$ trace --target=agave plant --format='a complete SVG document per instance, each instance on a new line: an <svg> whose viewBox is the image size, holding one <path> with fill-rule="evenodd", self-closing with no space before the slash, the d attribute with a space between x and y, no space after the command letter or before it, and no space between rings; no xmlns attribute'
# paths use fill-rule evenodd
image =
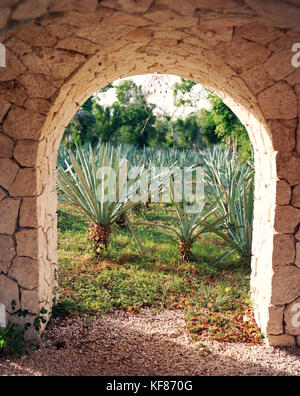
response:
<svg viewBox="0 0 300 396"><path fill-rule="evenodd" d="M226 241L230 249L222 258L236 252L238 253L242 261L246 266L250 266L252 243L252 230L253 218L254 196L254 171L252 163L240 163L236 155L229 149L219 147L215 147L213 150L202 153L202 160L205 167L206 183L206 188L210 202L217 205L219 217L227 215L224 222L227 231L216 230L218 235Z"/></svg>
<svg viewBox="0 0 300 396"><path fill-rule="evenodd" d="M89 232L91 238L94 244L93 251L98 255L104 247L107 249L112 230L112 225L129 210L140 203L127 198L134 196L137 181L139 183L140 173L134 178L128 180L127 176L130 165L125 157L121 157L121 146L118 150L112 149L110 145L105 145L100 143L95 153L90 145L88 150L83 147L77 147L75 154L69 153L70 160L65 159L65 166L60 166L58 170L57 184L61 199L75 205L85 216L88 220L91 226ZM136 235L129 224L130 229L134 234L135 240L138 242ZM140 182L140 188L143 189L143 187ZM142 249L141 245L138 246Z"/></svg>
<svg viewBox="0 0 300 396"><path fill-rule="evenodd" d="M207 200L204 198L198 202L193 204L192 211L191 208L191 204L186 200L184 190L182 192L182 201L178 203L178 199L175 199L175 190L174 183L171 179L170 184L171 200L174 205L176 214L176 221L172 226L150 222L139 222L132 225L145 225L155 227L160 227L170 231L175 235L171 236L179 245L179 251L183 260L190 260L194 262L195 258L192 253L192 249L193 245L204 233L222 230L225 216L217 218L213 215L217 212L217 207L210 206L207 210Z"/></svg>

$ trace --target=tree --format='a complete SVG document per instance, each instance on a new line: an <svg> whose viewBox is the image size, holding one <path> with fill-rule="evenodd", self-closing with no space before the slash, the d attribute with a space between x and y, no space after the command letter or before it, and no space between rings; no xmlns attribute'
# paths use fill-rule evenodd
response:
<svg viewBox="0 0 300 396"><path fill-rule="evenodd" d="M157 117L154 126L154 134L150 136L149 143L150 147L157 146L172 146L173 144L173 137L169 122L164 116L160 116L162 117Z"/></svg>
<svg viewBox="0 0 300 396"><path fill-rule="evenodd" d="M174 88L174 102L175 106L179 107L183 105L187 105L187 104L193 107L195 107L194 97L192 99L191 92L193 88L193 87L197 85L197 83L193 81L182 78L180 83L175 83Z"/></svg>
<svg viewBox="0 0 300 396"><path fill-rule="evenodd" d="M90 97L82 106L77 112L70 122L66 129L64 140L63 140L65 144L72 147L77 144L82 144L88 141L94 144L98 139L97 135L95 118L92 112L94 104L94 97Z"/></svg>
<svg viewBox="0 0 300 396"><path fill-rule="evenodd" d="M178 146L181 148L199 148L201 144L201 139L200 128L197 115L191 115L183 119L177 119L174 123L174 129L178 135Z"/></svg>
<svg viewBox="0 0 300 396"><path fill-rule="evenodd" d="M201 132L201 137L203 145L207 146L211 146L217 144L221 142L222 138L216 134L216 128L217 126L215 121L213 112L209 111L205 109L201 109L199 112L198 117L198 121L200 126Z"/></svg>
<svg viewBox="0 0 300 396"><path fill-rule="evenodd" d="M146 99L140 86L138 86L131 80L126 80L116 86L116 91L117 101L111 106L104 107L96 103L93 108L94 115L96 122L97 135L105 142L134 144L140 147L145 145L149 145L150 138L155 134L154 124L156 120L153 110L155 106L147 103Z"/></svg>
<svg viewBox="0 0 300 396"><path fill-rule="evenodd" d="M227 143L233 145L234 149L239 151L242 158L246 159L251 156L252 148L250 140L247 131L238 118L226 104L217 96L211 92L210 92L208 97L211 104L212 108L211 112L213 116L213 120L216 125L215 132L217 136Z"/></svg>

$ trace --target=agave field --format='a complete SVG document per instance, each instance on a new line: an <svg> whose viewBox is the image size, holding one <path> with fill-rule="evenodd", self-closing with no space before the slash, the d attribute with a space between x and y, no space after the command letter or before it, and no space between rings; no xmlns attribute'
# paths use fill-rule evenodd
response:
<svg viewBox="0 0 300 396"><path fill-rule="evenodd" d="M187 325L191 337L201 340L203 336L226 341L261 342L261 335L254 322L249 295L249 286L252 234L254 171L252 163L241 163L236 155L229 148L218 146L202 151L153 148L140 149L124 145L117 147L100 143L95 147L87 146L79 147L72 152L61 147L58 159L58 189L60 201L58 212L59 250L59 287L60 299L54 310L56 314L78 314L82 312L98 315L118 309L126 310L135 314L142 314L143 307L151 307L154 312L159 309L185 309ZM195 198L198 180L196 172L201 169L201 196ZM185 175L189 175L189 183L185 183Z"/></svg>

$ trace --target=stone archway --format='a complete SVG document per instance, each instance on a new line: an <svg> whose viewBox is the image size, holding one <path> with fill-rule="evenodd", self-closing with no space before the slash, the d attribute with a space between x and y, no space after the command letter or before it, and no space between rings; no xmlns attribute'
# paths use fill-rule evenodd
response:
<svg viewBox="0 0 300 396"><path fill-rule="evenodd" d="M42 305L51 308L57 261L56 248L56 205L55 175L57 151L64 129L78 108L92 93L119 77L156 72L180 75L208 86L221 96L247 127L255 152L256 181L254 237L251 286L256 318L270 345L300 345L299 301L300 297L300 142L299 136L300 98L300 70L292 66L292 45L300 40L300 31L297 27L300 16L299 1L259 0L194 0L190 1L172 0L3 0L0 6L0 41L6 46L7 68L0 68L0 300L9 314L11 301L15 299L17 308L27 309L32 317L38 314Z"/></svg>

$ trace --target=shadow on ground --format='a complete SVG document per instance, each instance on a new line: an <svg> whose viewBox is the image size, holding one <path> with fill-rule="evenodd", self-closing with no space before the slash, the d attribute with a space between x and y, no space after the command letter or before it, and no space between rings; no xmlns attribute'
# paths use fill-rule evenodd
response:
<svg viewBox="0 0 300 396"><path fill-rule="evenodd" d="M131 314L121 313L109 314L93 320L87 317L69 318L52 320L40 347L29 355L21 358L0 359L0 375L33 376L139 376L143 375L156 376L179 376L186 375L193 376L226 375L275 376L300 375L300 348L286 348L276 349L258 345L250 346L246 344L223 344L215 342L204 347L189 342L184 327L183 313L178 311L165 311L155 316L150 311L145 310L145 314L136 316Z"/></svg>

